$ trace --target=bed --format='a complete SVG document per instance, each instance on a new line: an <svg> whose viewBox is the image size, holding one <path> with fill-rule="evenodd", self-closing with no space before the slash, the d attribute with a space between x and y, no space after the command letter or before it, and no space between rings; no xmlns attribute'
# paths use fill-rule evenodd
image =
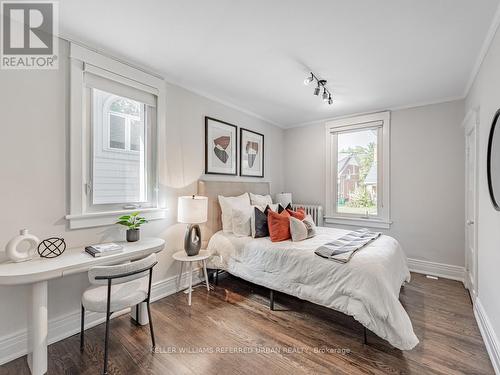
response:
<svg viewBox="0 0 500 375"><path fill-rule="evenodd" d="M207 247L212 254L208 264L210 268L225 270L231 274L253 283L303 299L335 310L351 316L365 327L400 350L410 350L418 344L410 319L399 300L400 287L411 280L406 258L399 244L394 238L383 235L357 252L355 256L346 264L337 263L317 256L314 252L318 247L349 232L334 228L317 227L317 236L300 242L285 241L272 243L269 238L238 237L221 231L220 214L217 199L218 194L229 196L238 195L246 191L258 194L268 194L270 185L264 182L252 183L200 181L198 186L199 194L207 196L209 200L209 219L204 229L205 238L210 238Z"/></svg>

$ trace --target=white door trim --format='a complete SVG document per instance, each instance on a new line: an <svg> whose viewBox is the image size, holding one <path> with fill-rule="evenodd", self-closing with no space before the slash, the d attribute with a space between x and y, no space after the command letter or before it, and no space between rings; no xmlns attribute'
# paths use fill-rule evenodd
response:
<svg viewBox="0 0 500 375"><path fill-rule="evenodd" d="M478 294L478 238L477 234L478 222L478 160L479 138L479 106L470 110L465 117L462 124L464 131L464 137L466 141L465 146L466 150L465 165L465 220L464 224L465 236L465 278L464 283L470 294L474 304ZM470 279L472 277L468 271L469 267L468 262L468 249L467 249L469 241L468 234L469 236L468 226L471 225L467 223L469 215L469 202L467 192L469 173L467 162L467 142L466 137L471 131L475 131L475 153L474 157L475 161L474 170L474 204L472 218L475 227L473 243L475 251L474 250L473 273L474 280Z"/></svg>

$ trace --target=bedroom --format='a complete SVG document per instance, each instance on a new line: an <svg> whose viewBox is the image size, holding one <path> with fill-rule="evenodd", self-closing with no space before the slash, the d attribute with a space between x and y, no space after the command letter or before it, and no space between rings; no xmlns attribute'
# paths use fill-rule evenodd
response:
<svg viewBox="0 0 500 375"><path fill-rule="evenodd" d="M232 2L228 1L65 1L32 3L2 1L0 92L2 120L0 190L3 212L0 221L0 374L109 374L400 373L500 374L500 299L495 289L500 282L498 249L500 214L495 196L500 179L495 133L496 113L500 106L500 14L498 1L317 1ZM148 278L139 265L152 269L151 284L135 303L122 306L107 318L106 290L92 305L89 291L104 290L107 284L94 273L139 270L142 282ZM316 254L337 249L336 240L348 234L362 241L345 264ZM92 257L84 248L113 242L123 249L102 257ZM227 210L219 197L242 197L243 203Z"/></svg>

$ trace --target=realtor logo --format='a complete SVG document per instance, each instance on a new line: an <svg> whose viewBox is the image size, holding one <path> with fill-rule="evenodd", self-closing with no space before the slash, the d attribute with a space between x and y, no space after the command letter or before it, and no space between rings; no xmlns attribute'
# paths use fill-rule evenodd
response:
<svg viewBox="0 0 500 375"><path fill-rule="evenodd" d="M52 1L1 1L2 20L1 31L1 45L0 68L5 69L58 69L58 2Z"/></svg>

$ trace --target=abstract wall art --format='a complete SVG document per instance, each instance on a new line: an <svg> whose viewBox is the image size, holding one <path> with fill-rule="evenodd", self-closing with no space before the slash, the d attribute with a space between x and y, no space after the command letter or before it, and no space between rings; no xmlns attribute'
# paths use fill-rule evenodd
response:
<svg viewBox="0 0 500 375"><path fill-rule="evenodd" d="M205 174L237 175L237 128L235 125L209 117L205 117Z"/></svg>
<svg viewBox="0 0 500 375"><path fill-rule="evenodd" d="M244 128L240 128L240 176L255 177L264 177L264 135Z"/></svg>

